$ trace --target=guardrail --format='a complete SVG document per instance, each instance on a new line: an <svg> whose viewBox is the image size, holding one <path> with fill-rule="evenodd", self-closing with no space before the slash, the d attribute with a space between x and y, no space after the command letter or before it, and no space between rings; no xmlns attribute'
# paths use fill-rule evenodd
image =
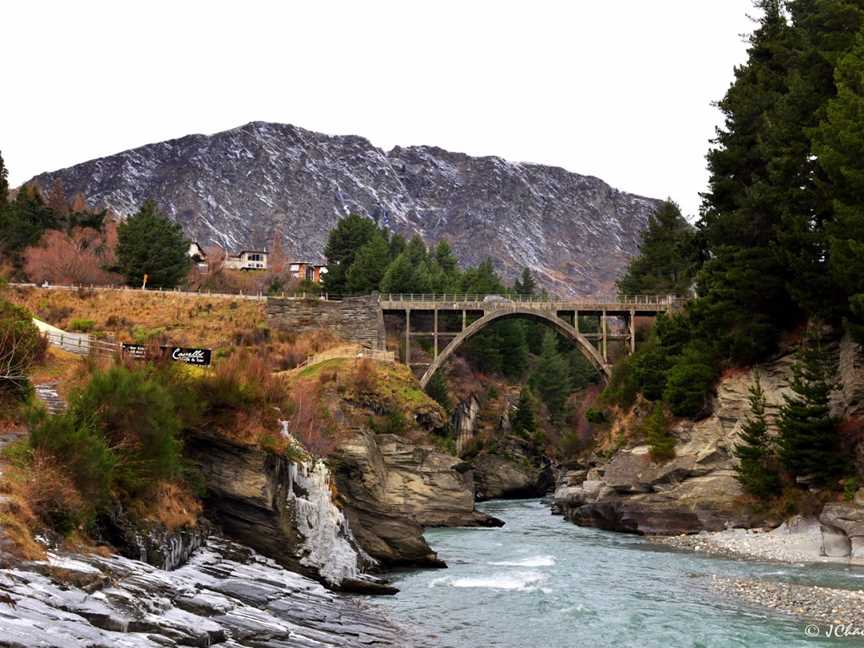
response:
<svg viewBox="0 0 864 648"><path fill-rule="evenodd" d="M122 346L117 343L95 338L87 334L74 333L62 332L64 333L48 332L43 333L48 341L50 345L60 348L66 351L80 355L89 355L93 354L108 355L119 354L122 350Z"/></svg>
<svg viewBox="0 0 864 648"><path fill-rule="evenodd" d="M458 303L463 302L496 304L517 303L540 304L614 304L660 306L667 306L683 303L686 299L673 295L619 295L591 296L567 298L560 298L545 296L486 294L420 294L406 293L392 294L388 293L379 295L382 302L418 302L441 303Z"/></svg>

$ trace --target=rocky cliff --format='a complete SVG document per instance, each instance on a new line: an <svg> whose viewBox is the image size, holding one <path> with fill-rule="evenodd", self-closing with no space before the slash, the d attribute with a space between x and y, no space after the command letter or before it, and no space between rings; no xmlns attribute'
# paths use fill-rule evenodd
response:
<svg viewBox="0 0 864 648"><path fill-rule="evenodd" d="M730 527L747 527L764 521L753 516L735 476L733 449L744 421L749 413L748 390L753 381L753 372L757 370L769 405L779 405L791 374L793 359L791 353L759 367L724 377L718 384L710 415L700 421L678 420L672 431L676 437L675 458L665 463L651 461L648 446L625 440L608 457L594 456L585 465L571 466L561 471L555 496L555 508L576 524L632 533L667 535L721 530ZM833 396L834 415L846 420L859 418L864 410L864 378L860 349L847 335L837 346L839 387ZM839 505L838 510L826 508L822 523L840 529L848 526L856 537L864 534L863 515ZM638 404L631 416L643 415Z"/></svg>
<svg viewBox="0 0 864 648"><path fill-rule="evenodd" d="M531 267L542 284L559 294L590 294L609 290L627 259L636 252L640 234L658 201L618 191L599 179L541 165L509 162L497 157L473 157L428 146L397 147L387 153L357 136L327 136L289 125L257 122L209 136L193 135L145 146L35 177L34 181L46 189L59 178L68 194L81 192L92 207L108 207L125 216L135 211L145 199L152 198L194 238L203 244L216 243L231 249L265 245L276 230L284 237L286 252L295 258L320 259L327 234L339 218L351 212L370 216L383 225L405 235L420 234L427 242L448 239L462 263L476 264L489 255L509 280L525 266Z"/></svg>

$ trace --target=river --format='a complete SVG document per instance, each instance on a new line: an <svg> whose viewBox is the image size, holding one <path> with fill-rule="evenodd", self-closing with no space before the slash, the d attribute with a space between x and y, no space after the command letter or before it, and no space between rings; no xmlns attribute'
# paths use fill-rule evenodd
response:
<svg viewBox="0 0 864 648"><path fill-rule="evenodd" d="M499 529L430 529L425 536L450 567L445 570L411 570L391 574L401 592L394 597L376 599L398 623L411 629L420 645L438 648L547 648L602 647L679 648L775 647L861 645L850 640L806 639L802 622L718 595L711 586L712 575L787 579L793 582L844 587L864 587L864 570L855 571L839 566L793 566L716 558L659 547L639 537L578 527L550 514L548 506L540 500L490 501L477 507L507 522Z"/></svg>

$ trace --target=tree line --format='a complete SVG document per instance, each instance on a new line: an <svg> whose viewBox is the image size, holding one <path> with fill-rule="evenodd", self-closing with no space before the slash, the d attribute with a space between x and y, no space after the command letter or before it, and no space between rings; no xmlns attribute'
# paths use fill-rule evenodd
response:
<svg viewBox="0 0 864 648"><path fill-rule="evenodd" d="M697 416L706 409L713 385L725 368L754 365L777 354L782 336L806 326L790 395L778 412L779 445L770 451L761 428L764 422L758 393L740 457L747 473L778 476L778 470L797 479L826 481L843 473L836 422L828 414L827 395L834 380L828 366L824 328L846 329L857 341L864 342L864 35L864 0L760 0L758 26L750 37L747 61L736 69L733 83L718 104L724 118L707 156L710 179L695 228L688 225L673 202L666 202L651 220L639 252L618 284L623 291L693 292L684 312L658 321L650 340L615 372L605 399L626 404L638 394L667 406L675 416ZM755 485L753 491L773 490Z"/></svg>

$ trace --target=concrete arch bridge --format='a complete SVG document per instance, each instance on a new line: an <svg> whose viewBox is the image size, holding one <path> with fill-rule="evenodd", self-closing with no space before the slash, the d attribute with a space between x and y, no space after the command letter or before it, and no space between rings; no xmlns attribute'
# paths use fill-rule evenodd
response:
<svg viewBox="0 0 864 648"><path fill-rule="evenodd" d="M511 318L528 318L548 324L570 340L606 378L611 374L612 358L610 351L613 344L626 355L635 351L637 322L640 318L653 318L678 306L681 301L673 296L649 296L584 298L568 300L514 296L508 297L493 295L385 295L380 295L380 307L385 318L385 331L394 315L401 324L400 360L419 371L421 385L425 387L434 374L456 350L474 335L496 321ZM417 340L424 338L431 341L431 352L422 353L423 358L417 358Z"/></svg>
<svg viewBox="0 0 864 648"><path fill-rule="evenodd" d="M641 321L649 326L658 315L679 308L684 301L674 296L637 296L585 297L565 300L517 296L485 295L377 294L367 296L336 299L300 297L269 298L267 302L267 318L274 327L300 332L315 329L328 328L345 340L376 349L398 347L397 357L412 368L424 387L446 360L471 337L496 321L514 317L529 318L549 324L571 341L604 376L608 377L616 355L633 353L636 347L636 330Z"/></svg>

